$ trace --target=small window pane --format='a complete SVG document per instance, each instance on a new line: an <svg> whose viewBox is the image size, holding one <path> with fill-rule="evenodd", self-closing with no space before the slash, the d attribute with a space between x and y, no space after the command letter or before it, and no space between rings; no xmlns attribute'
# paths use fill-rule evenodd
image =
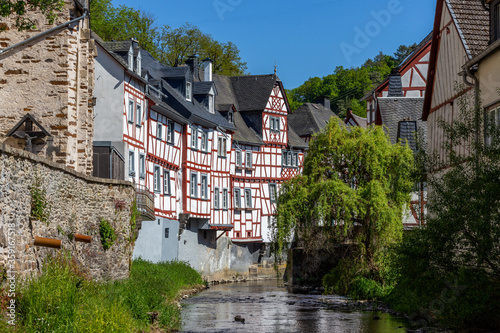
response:
<svg viewBox="0 0 500 333"><path fill-rule="evenodd" d="M162 139L162 135L163 127L161 123L158 123L157 126L157 139L161 140Z"/></svg>
<svg viewBox="0 0 500 333"><path fill-rule="evenodd" d="M250 189L246 189L245 192L245 207L248 208L252 208L251 191Z"/></svg>
<svg viewBox="0 0 500 333"><path fill-rule="evenodd" d="M141 106L142 105L138 104L136 106L136 124L137 126L141 126L142 118Z"/></svg>
<svg viewBox="0 0 500 333"><path fill-rule="evenodd" d="M240 189L235 189L234 194L235 209L236 208L240 208L241 206L241 194Z"/></svg>
<svg viewBox="0 0 500 333"><path fill-rule="evenodd" d="M164 171L164 180L163 178L164 184L164 193L165 195L169 195L171 194L170 181L170 172L168 171Z"/></svg>
<svg viewBox="0 0 500 333"><path fill-rule="evenodd" d="M222 196L223 204L223 209L228 209L228 191L227 189L223 189L223 198Z"/></svg>
<svg viewBox="0 0 500 333"><path fill-rule="evenodd" d="M214 191L214 207L215 209L219 209L220 208L219 203L219 188L215 188Z"/></svg>
<svg viewBox="0 0 500 333"><path fill-rule="evenodd" d="M193 197L197 197L197 174L193 173L192 175L191 173L191 181L190 185L191 189L191 196Z"/></svg>
<svg viewBox="0 0 500 333"><path fill-rule="evenodd" d="M154 190L155 192L159 192L160 190L161 179L160 178L160 168L159 166L155 166L154 169Z"/></svg>
<svg viewBox="0 0 500 333"><path fill-rule="evenodd" d="M133 123L134 119L134 102L131 100L129 100L128 109L128 121L132 123Z"/></svg>

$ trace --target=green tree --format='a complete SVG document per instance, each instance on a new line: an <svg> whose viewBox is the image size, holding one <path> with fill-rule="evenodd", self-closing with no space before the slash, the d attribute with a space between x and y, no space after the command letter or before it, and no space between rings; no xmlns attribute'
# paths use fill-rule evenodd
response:
<svg viewBox="0 0 500 333"><path fill-rule="evenodd" d="M481 106L477 105L464 94L459 103L460 116L451 123L439 122L447 138L442 150L447 152L445 157L427 156L427 168L433 172L428 175L429 192L427 226L408 235L396 249L396 258L394 266L400 277L391 299L392 303L401 310L418 315L412 318L420 325L431 325L437 318L447 325L494 329L500 328L500 318L489 314L500 312L500 209L500 132L499 127L485 117ZM458 155L458 151L467 152Z"/></svg>
<svg viewBox="0 0 500 333"><path fill-rule="evenodd" d="M401 64L401 62L407 58L417 47L418 45L415 43L411 45L400 45L397 50L394 54L395 61L397 65Z"/></svg>
<svg viewBox="0 0 500 333"><path fill-rule="evenodd" d="M159 43L158 58L160 62L170 66L175 67L185 63L189 56L196 54L202 59L209 58L212 60L214 73L225 75L240 75L244 74L247 68L246 63L241 61L238 49L235 44L231 42L221 43L215 40L211 35L203 33L199 28L193 25L188 23L178 28L174 29L168 26L164 26L159 37Z"/></svg>
<svg viewBox="0 0 500 333"><path fill-rule="evenodd" d="M278 201L273 230L273 249L278 255L287 250L294 235L304 248L326 248L331 245L351 243L356 244L363 269L368 276L378 278L385 248L401 239L403 208L408 205L412 182L410 175L413 167L413 153L407 146L391 144L387 136L381 128L353 128L349 130L337 121L330 121L324 131L317 135L311 143L305 161L302 175L298 176L283 184Z"/></svg>
<svg viewBox="0 0 500 333"><path fill-rule="evenodd" d="M31 1L23 0L19 1L15 0L0 0L0 15L3 17L15 16L16 22L15 24L19 31L32 29L36 29L35 23L33 20L25 16L27 11L40 11L46 18L50 24L53 24L58 12L62 10L64 6L64 0L29 0ZM4 23L1 30L5 30L6 27Z"/></svg>
<svg viewBox="0 0 500 333"><path fill-rule="evenodd" d="M129 7L123 5L117 8L114 7L111 0L93 0L90 4L91 27L104 41L119 40L128 40L132 38L136 39L141 47L152 54L153 56L157 56L158 32L154 16L146 12Z"/></svg>

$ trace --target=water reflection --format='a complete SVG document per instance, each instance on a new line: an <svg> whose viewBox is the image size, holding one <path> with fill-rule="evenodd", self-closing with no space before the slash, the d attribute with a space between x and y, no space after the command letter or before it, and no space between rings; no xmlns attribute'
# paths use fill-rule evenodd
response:
<svg viewBox="0 0 500 333"><path fill-rule="evenodd" d="M276 281L259 281L215 286L183 302L182 318L184 323L183 332L257 332L261 333L272 332L342 332L406 332L407 320L396 318L384 313L379 313L380 320L373 320L374 313L357 311L342 311L330 309L322 300L327 300L332 304L341 304L347 300L341 296L299 295L289 294L285 288L278 287ZM234 320L238 314L245 319L245 324Z"/></svg>

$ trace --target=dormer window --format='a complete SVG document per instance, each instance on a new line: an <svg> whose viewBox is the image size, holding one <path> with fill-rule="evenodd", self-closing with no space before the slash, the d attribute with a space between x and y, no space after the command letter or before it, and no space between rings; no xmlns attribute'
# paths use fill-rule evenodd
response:
<svg viewBox="0 0 500 333"><path fill-rule="evenodd" d="M140 77L141 73L142 61L141 61L142 59L140 51L139 51L137 56L136 59L136 72Z"/></svg>
<svg viewBox="0 0 500 333"><path fill-rule="evenodd" d="M228 120L230 123L234 123L233 116L233 112L231 109L228 113Z"/></svg>
<svg viewBox="0 0 500 333"><path fill-rule="evenodd" d="M192 83L190 82L186 82L186 99L187 101L191 101L192 100L191 95L192 97Z"/></svg>

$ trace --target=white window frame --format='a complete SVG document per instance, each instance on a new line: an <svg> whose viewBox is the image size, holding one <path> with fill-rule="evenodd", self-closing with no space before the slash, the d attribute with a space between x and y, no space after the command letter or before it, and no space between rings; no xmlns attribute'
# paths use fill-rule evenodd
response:
<svg viewBox="0 0 500 333"><path fill-rule="evenodd" d="M137 103L136 106L136 126L140 127L142 124L142 105L139 103Z"/></svg>
<svg viewBox="0 0 500 333"><path fill-rule="evenodd" d="M498 132L500 129L500 106L493 108L487 110L487 114L486 121L488 128L487 126L486 141L486 145L489 146L492 144L493 139L490 132L492 130L489 126L495 126L495 128Z"/></svg>
<svg viewBox="0 0 500 333"><path fill-rule="evenodd" d="M272 203L276 202L277 196L277 185L274 183L270 183L269 186L269 194L270 200Z"/></svg>
<svg viewBox="0 0 500 333"><path fill-rule="evenodd" d="M243 166L242 157L242 151L240 149L236 149L235 152L235 163L237 167L241 167Z"/></svg>
<svg viewBox="0 0 500 333"><path fill-rule="evenodd" d="M193 172L191 173L190 182L190 193L192 198L197 198L198 194L198 183L197 185L198 174Z"/></svg>
<svg viewBox="0 0 500 333"><path fill-rule="evenodd" d="M174 143L175 133L175 125L173 121L169 120L167 120L167 126L166 141L169 143Z"/></svg>
<svg viewBox="0 0 500 333"><path fill-rule="evenodd" d="M204 199L208 199L208 175L204 174L202 174L201 177L201 198Z"/></svg>
<svg viewBox="0 0 500 333"><path fill-rule="evenodd" d="M270 130L273 132L279 132L280 130L280 117L270 116Z"/></svg>
<svg viewBox="0 0 500 333"><path fill-rule="evenodd" d="M133 123L134 121L134 106L135 104L133 100L131 99L129 99L128 102L128 121L129 123Z"/></svg>
<svg viewBox="0 0 500 333"><path fill-rule="evenodd" d="M229 209L228 208L228 202L229 204L228 197L228 190L227 188L223 188L222 195L222 208L225 210Z"/></svg>
<svg viewBox="0 0 500 333"><path fill-rule="evenodd" d="M292 152L292 166L297 167L298 165L298 153L296 152Z"/></svg>
<svg viewBox="0 0 500 333"><path fill-rule="evenodd" d="M135 153L133 150L129 150L129 176L135 176Z"/></svg>
<svg viewBox="0 0 500 333"><path fill-rule="evenodd" d="M163 191L164 195L171 195L170 176L170 171L166 169L164 169L163 174Z"/></svg>
<svg viewBox="0 0 500 333"><path fill-rule="evenodd" d="M192 127L191 130L191 148L195 150L199 149L198 148L198 131L197 129Z"/></svg>
<svg viewBox="0 0 500 333"><path fill-rule="evenodd" d="M146 174L145 165L145 154L141 153L139 155L139 175L141 179L144 179Z"/></svg>
<svg viewBox="0 0 500 333"><path fill-rule="evenodd" d="M245 208L252 208L252 200L251 189L245 189L244 192L245 204Z"/></svg>
<svg viewBox="0 0 500 333"><path fill-rule="evenodd" d="M201 150L204 152L208 152L208 132L203 130L201 132Z"/></svg>
<svg viewBox="0 0 500 333"><path fill-rule="evenodd" d="M163 127L162 123L158 122L157 123L157 129L156 138L161 141L163 136Z"/></svg>
<svg viewBox="0 0 500 333"><path fill-rule="evenodd" d="M155 193L160 193L161 191L161 167L157 165L154 166L153 179L153 184L154 188L153 188Z"/></svg>
<svg viewBox="0 0 500 333"><path fill-rule="evenodd" d="M252 157L253 155L251 150L247 150L245 153L245 166L248 168L252 168L253 166Z"/></svg>
<svg viewBox="0 0 500 333"><path fill-rule="evenodd" d="M190 102L192 101L192 83L188 81L187 83L186 81L186 100Z"/></svg>
<svg viewBox="0 0 500 333"><path fill-rule="evenodd" d="M214 209L220 209L220 189L217 187L215 187L214 190L214 199L213 197L214 205Z"/></svg>
<svg viewBox="0 0 500 333"><path fill-rule="evenodd" d="M241 189L239 188L235 188L234 191L234 208L237 209L241 209Z"/></svg>
<svg viewBox="0 0 500 333"><path fill-rule="evenodd" d="M227 155L227 139L224 137L220 136L219 138L218 136L218 156L220 157L224 157L224 159Z"/></svg>

